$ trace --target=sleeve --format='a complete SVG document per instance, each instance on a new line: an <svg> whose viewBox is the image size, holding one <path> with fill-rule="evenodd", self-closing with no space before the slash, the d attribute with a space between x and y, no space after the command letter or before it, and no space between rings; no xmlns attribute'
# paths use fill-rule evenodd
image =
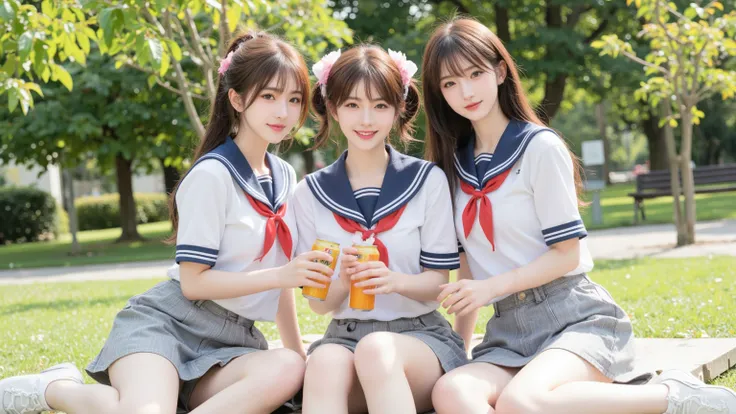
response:
<svg viewBox="0 0 736 414"><path fill-rule="evenodd" d="M307 184L306 180L302 180L296 187L292 202L294 206L295 219L297 226L297 231L299 235L296 251L297 255L311 250L314 242L317 238L316 228L314 218L313 197Z"/></svg>
<svg viewBox="0 0 736 414"><path fill-rule="evenodd" d="M176 203L179 217L176 242L176 263L193 262L212 266L216 263L225 226L226 210L228 195L228 184L216 170L208 168L209 161L204 161L192 169L183 180L176 193Z"/></svg>
<svg viewBox="0 0 736 414"><path fill-rule="evenodd" d="M545 139L549 144L539 149L538 156L534 158L532 165L531 184L536 212L541 225L541 230L545 243L549 246L573 238L583 238L588 235L578 209L578 201L574 179L573 163L568 149L557 135L550 133Z"/></svg>
<svg viewBox="0 0 736 414"><path fill-rule="evenodd" d="M452 211L452 205L448 182L444 173L437 167L433 167L428 176L425 185L428 191L426 199L425 215L424 222L420 230L421 248L420 263L424 268L441 269L459 269L458 241L456 236Z"/></svg>

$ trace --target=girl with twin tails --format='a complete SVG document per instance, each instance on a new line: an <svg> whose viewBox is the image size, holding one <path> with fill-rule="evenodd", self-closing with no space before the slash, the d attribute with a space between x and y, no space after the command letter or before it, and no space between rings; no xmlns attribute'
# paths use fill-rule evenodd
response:
<svg viewBox="0 0 736 414"><path fill-rule="evenodd" d="M388 52L377 46L363 45L328 55L313 67L318 83L313 92L312 104L320 125L315 141L315 147L322 147L334 133L341 132L347 142L347 150L331 165L306 177L297 187L293 201L300 236L296 253L308 252L317 239L341 245L341 257L324 301L310 300L311 309L320 314L332 313L333 318L323 338L310 346L303 395L304 414L421 412L431 409L431 391L440 375L466 363L463 341L437 311L440 286L447 283L449 270L459 266L448 184L444 172L431 163L403 154L386 143L391 135L406 143L410 140L414 119L419 107L419 94L412 78L417 67L401 53ZM362 288L364 293L375 297L372 310L357 310L352 302ZM368 262L358 261L354 244L375 246L378 255Z"/></svg>
<svg viewBox="0 0 736 414"><path fill-rule="evenodd" d="M472 362L443 376L434 387L432 398L437 413L546 413L619 413L736 413L736 393L724 387L707 386L687 372L667 371L646 385L624 385L613 381L632 377L634 352L631 321L606 290L586 276L594 265L584 239L587 234L578 210L580 181L577 162L560 136L540 122L526 98L514 62L500 40L489 29L472 19L456 19L437 28L425 48L422 78L428 123L426 157L441 166L449 180L453 195L457 236L463 249L458 281L445 286L438 298L456 318L455 329L469 343L480 306L494 306L494 315L487 323L483 342L472 350Z"/></svg>
<svg viewBox="0 0 736 414"><path fill-rule="evenodd" d="M172 195L172 220L176 231L176 264L169 272L170 279L135 297L117 314L110 334L101 352L87 368L87 373L101 384L84 385L81 373L72 364L62 364L33 375L0 380L0 414L35 413L53 409L69 413L112 414L174 414L178 408L194 413L269 413L288 401L302 387L305 365L292 288L299 286L321 286L332 272L328 267L312 261L332 259L326 253L308 252L290 260L298 238L292 206L288 200L297 185L294 171L286 162L267 152L268 145L280 143L306 119L310 84L304 60L292 46L267 33L250 33L234 39L219 71L218 91L204 138L193 156L194 163ZM270 350L263 335L254 325L254 321L276 321L285 349Z"/></svg>

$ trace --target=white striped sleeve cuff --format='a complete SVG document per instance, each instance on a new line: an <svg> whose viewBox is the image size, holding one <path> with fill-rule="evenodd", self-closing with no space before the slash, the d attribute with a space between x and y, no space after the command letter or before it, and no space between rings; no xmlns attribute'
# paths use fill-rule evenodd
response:
<svg viewBox="0 0 736 414"><path fill-rule="evenodd" d="M455 252L451 253L432 253L421 251L420 258L420 263L424 268L441 269L445 269L452 270L460 267L459 253Z"/></svg>
<svg viewBox="0 0 736 414"><path fill-rule="evenodd" d="M569 239L576 238L582 239L587 236L587 232L585 228L584 223L580 220L575 220L570 222L542 230L542 234L544 238L545 242L549 246Z"/></svg>
<svg viewBox="0 0 736 414"><path fill-rule="evenodd" d="M214 249L191 245L176 245L176 263L189 262L199 263L211 266L214 266L217 260L218 250Z"/></svg>

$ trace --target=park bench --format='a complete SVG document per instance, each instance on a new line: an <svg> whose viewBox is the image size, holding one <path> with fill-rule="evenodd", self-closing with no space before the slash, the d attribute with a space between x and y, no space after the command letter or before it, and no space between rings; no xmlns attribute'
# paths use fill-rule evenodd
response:
<svg viewBox="0 0 736 414"><path fill-rule="evenodd" d="M639 213L642 220L646 219L643 200L672 195L670 184L670 172L667 170L658 170L636 176L636 192L627 194L634 198L634 223L638 223ZM697 167L693 169L694 182L696 194L713 193L732 191L736 191L736 164L731 164L727 165L720 165Z"/></svg>

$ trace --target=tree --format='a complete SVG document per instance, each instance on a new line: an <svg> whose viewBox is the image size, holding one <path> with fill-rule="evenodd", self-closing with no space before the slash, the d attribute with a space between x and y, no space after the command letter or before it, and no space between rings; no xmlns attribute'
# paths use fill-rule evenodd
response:
<svg viewBox="0 0 736 414"><path fill-rule="evenodd" d="M149 169L152 160L168 159L170 163L181 162L190 143L196 138L189 128L183 106L170 91L157 86L148 89L145 75L132 69L116 70L112 59L99 55L93 48L85 69L78 65L70 65L69 71L77 82L71 93L58 85L50 84L43 87L45 99L37 103L35 110L21 118L5 113L0 115L0 144L2 149L0 159L23 164L75 166L91 160L103 171L114 170L119 194L122 233L119 241L140 239L136 226L136 210L132 186L132 175L136 165L141 169Z"/></svg>
<svg viewBox="0 0 736 414"><path fill-rule="evenodd" d="M344 23L333 18L329 9L320 0L283 0L277 1L255 0L187 0L178 2L138 0L126 1L91 1L84 6L87 11L97 16L100 24L100 42L103 52L116 56L118 66L127 65L149 74L149 84L156 84L179 95L184 105L192 127L198 136L204 136L204 126L195 101L212 104L215 98L217 69L233 32L240 27L256 27L270 31L278 30L306 56L315 61L331 44L339 47L351 40L351 33Z"/></svg>
<svg viewBox="0 0 736 414"><path fill-rule="evenodd" d="M653 107L661 106L664 117L666 142L670 165L671 189L674 196L674 217L677 228L677 246L695 243L694 227L696 222L693 174L691 166L693 126L698 124L706 114L697 107L699 103L714 94L720 93L723 100L733 98L736 93L736 72L719 68L724 58L736 56L736 10L725 14L723 5L717 1L711 1L705 4L701 1L693 2L681 13L674 4L659 0L627 0L627 4L635 3L639 14L646 22L640 35L650 42L651 50L643 59L635 53L630 43L623 41L615 35L607 35L592 45L601 50L601 54L616 56L621 55L636 62L645 67L648 78L637 91L637 96L648 100ZM679 124L681 133L680 150L678 154L672 129ZM680 198L682 193L685 199L683 215Z"/></svg>

